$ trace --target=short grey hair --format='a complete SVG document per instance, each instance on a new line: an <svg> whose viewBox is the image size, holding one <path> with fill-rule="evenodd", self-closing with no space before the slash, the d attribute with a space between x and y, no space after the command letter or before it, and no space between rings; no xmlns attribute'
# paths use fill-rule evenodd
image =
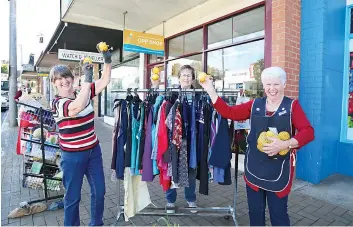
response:
<svg viewBox="0 0 353 227"><path fill-rule="evenodd" d="M70 69L67 65L55 65L50 71L49 77L50 75L50 80L51 82L55 82L55 80L59 77L67 78L68 77L72 77L70 78L74 79L74 77Z"/></svg>
<svg viewBox="0 0 353 227"><path fill-rule="evenodd" d="M273 66L274 67L269 67L263 70L261 74L261 81L262 83L264 79L271 78L279 78L281 80L282 84L285 84L286 82L286 73L281 67Z"/></svg>

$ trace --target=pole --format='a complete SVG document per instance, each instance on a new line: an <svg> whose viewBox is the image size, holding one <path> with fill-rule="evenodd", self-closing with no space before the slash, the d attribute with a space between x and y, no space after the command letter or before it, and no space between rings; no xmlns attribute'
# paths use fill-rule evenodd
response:
<svg viewBox="0 0 353 227"><path fill-rule="evenodd" d="M10 43L9 57L10 55L9 70L9 118L10 122L9 123L10 127L16 127L17 125L17 106L14 99L15 95L17 91L17 45L16 22L16 0L9 0L10 2L10 21L9 19L10 25L10 35L9 39Z"/></svg>

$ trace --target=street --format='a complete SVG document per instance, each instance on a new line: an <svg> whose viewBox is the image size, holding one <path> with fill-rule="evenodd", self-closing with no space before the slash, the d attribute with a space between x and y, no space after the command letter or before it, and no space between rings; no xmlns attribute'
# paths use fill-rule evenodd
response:
<svg viewBox="0 0 353 227"><path fill-rule="evenodd" d="M8 110L4 111L2 111L1 114L1 124L2 124L8 113Z"/></svg>

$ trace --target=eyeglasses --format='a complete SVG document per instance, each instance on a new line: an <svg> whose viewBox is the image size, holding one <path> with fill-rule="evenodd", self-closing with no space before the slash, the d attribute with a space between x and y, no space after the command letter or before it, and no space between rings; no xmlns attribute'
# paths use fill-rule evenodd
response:
<svg viewBox="0 0 353 227"><path fill-rule="evenodd" d="M186 74L182 75L181 76L181 77L188 78L192 78L192 75Z"/></svg>

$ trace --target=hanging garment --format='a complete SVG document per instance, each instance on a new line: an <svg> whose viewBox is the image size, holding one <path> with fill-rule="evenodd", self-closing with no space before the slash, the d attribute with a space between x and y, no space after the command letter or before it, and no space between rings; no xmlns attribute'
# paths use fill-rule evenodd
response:
<svg viewBox="0 0 353 227"><path fill-rule="evenodd" d="M131 167L131 158L132 140L132 103L133 102L129 101L127 103L127 113L128 117L127 128L127 136L125 152L125 167Z"/></svg>
<svg viewBox="0 0 353 227"><path fill-rule="evenodd" d="M208 145L209 145L210 134L211 118L212 112L210 104L205 101L204 100L203 107L203 116L204 120L202 148L200 156L200 162L198 170L198 179L200 180L199 193L204 195L208 195L208 191L209 176L209 172L208 157L209 149Z"/></svg>
<svg viewBox="0 0 353 227"><path fill-rule="evenodd" d="M171 131L171 135L170 140L172 145L170 150L171 160L168 164L168 172L169 174L171 169L172 177L172 182L176 184L179 182L178 175L178 153L181 147L182 137L182 123L181 114L179 108L178 109L179 104L179 100L177 100L172 108L172 109L168 115L167 120L167 125L170 131Z"/></svg>
<svg viewBox="0 0 353 227"><path fill-rule="evenodd" d="M135 168L135 175L140 174L140 171L142 168L140 156L140 153L143 153L144 146L140 146L143 144L144 144L144 125L145 111L145 107L143 103L141 103L140 106L140 113L141 113L139 121L139 129L137 135L137 146L138 146L137 150Z"/></svg>
<svg viewBox="0 0 353 227"><path fill-rule="evenodd" d="M197 126L196 121L196 107L195 105L196 103L194 99L191 105L191 119L190 128L191 126L190 134L191 132L190 139L190 148L189 163L189 167L193 169L195 169L197 166L196 147L196 140L197 136L196 127Z"/></svg>
<svg viewBox="0 0 353 227"><path fill-rule="evenodd" d="M141 140L139 146L140 146L140 150L138 159L139 164L138 168L141 172L143 168L143 158L145 146L146 134L146 130L148 122L149 106L148 102L144 102L143 104L144 108L144 118L141 122L142 126L141 136Z"/></svg>
<svg viewBox="0 0 353 227"><path fill-rule="evenodd" d="M116 170L117 149L117 141L120 128L120 118L121 114L120 112L121 110L120 105L120 101L116 100L114 103L114 109L113 107L114 115L114 123L113 127L112 146L112 155L111 168L112 170Z"/></svg>
<svg viewBox="0 0 353 227"><path fill-rule="evenodd" d="M124 170L125 166L124 162L125 158L124 147L126 143L127 135L127 127L128 119L127 108L127 104L125 100L121 100L120 121L121 122L116 146L117 146L116 169L116 177L119 179L123 179L124 175Z"/></svg>
<svg viewBox="0 0 353 227"><path fill-rule="evenodd" d="M209 164L215 167L218 167L224 169L228 166L232 157L232 155L230 145L229 131L228 124L228 120L224 118L221 118L212 148L212 152L209 160Z"/></svg>
<svg viewBox="0 0 353 227"><path fill-rule="evenodd" d="M183 139L181 145L180 152L179 152L178 171L178 186L181 187L189 187L189 178L188 173L189 167L188 169L187 146L187 140Z"/></svg>
<svg viewBox="0 0 353 227"><path fill-rule="evenodd" d="M143 163L142 180L145 181L149 181L149 182L153 181L154 177L153 173L151 156L152 150L152 125L152 121L153 111L151 107L150 106L147 119L146 134L144 150L143 159Z"/></svg>
<svg viewBox="0 0 353 227"><path fill-rule="evenodd" d="M151 202L149 191L147 185L148 184L140 179L143 178L139 175L132 176L130 168L125 168L124 181L124 189L125 193L124 198L124 213L125 221L128 221L128 219L134 217L137 212L139 212L148 206Z"/></svg>
<svg viewBox="0 0 353 227"><path fill-rule="evenodd" d="M168 167L168 163L163 162L163 157L166 152L168 148L169 141L168 140L168 132L166 124L166 110L167 104L170 102L166 101L162 105L160 109L160 117L158 131L158 143L157 158L157 162L160 173L159 176L160 180L160 184L162 187L163 191L167 191L170 187L171 182L170 181L170 177L167 176Z"/></svg>
<svg viewBox="0 0 353 227"><path fill-rule="evenodd" d="M153 114L152 133L152 151L151 156L153 169L153 173L154 175L158 175L159 173L156 157L157 150L157 146L156 146L158 142L157 135L157 119L160 107L164 99L164 96L161 96L161 95L157 97L154 105L153 106Z"/></svg>
<svg viewBox="0 0 353 227"><path fill-rule="evenodd" d="M131 138L132 142L131 153L131 171L132 175L134 175L137 167L136 164L136 160L138 160L137 152L138 148L138 136L137 136L140 126L140 122L138 118L139 110L139 103L134 103L132 106L132 134Z"/></svg>

